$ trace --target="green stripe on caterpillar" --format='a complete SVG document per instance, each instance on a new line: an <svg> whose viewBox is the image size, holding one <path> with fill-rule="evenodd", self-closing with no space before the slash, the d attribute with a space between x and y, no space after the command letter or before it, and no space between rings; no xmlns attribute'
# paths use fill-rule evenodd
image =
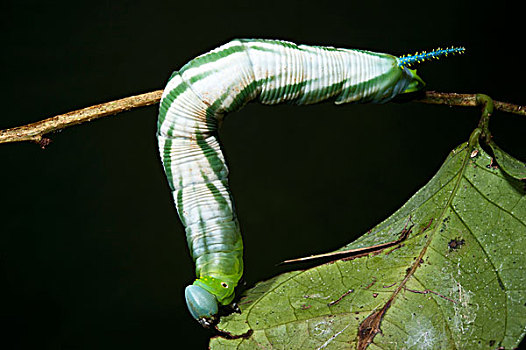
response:
<svg viewBox="0 0 526 350"><path fill-rule="evenodd" d="M161 99L157 132L160 154L181 222L185 227L188 245L195 263L196 281L185 289L186 302L192 316L200 321L217 315L219 304L228 305L234 299L234 290L243 273L243 245L240 230L228 184L228 169L217 138L217 128L225 115L240 109L247 103L254 100L264 104L291 103L301 105L333 100L336 104L349 103L384 103L400 94L421 90L425 84L415 71L408 68L411 64L453 53L463 53L463 48L442 49L398 58L388 54L358 50L300 45L285 41L254 39L235 39L190 61L170 77Z"/></svg>

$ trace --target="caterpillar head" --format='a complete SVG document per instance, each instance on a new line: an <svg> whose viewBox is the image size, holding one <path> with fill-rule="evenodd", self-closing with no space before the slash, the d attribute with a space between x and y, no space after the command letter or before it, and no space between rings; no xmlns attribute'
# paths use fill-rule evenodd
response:
<svg viewBox="0 0 526 350"><path fill-rule="evenodd" d="M409 93L418 91L424 88L425 86L425 82L417 75L416 70L417 69L410 69L406 67L401 67L404 71L404 73L408 82L406 87L405 88L401 93Z"/></svg>
<svg viewBox="0 0 526 350"><path fill-rule="evenodd" d="M402 69L407 78L408 85L401 93L408 93L421 90L425 85L424 81L418 76L415 69L408 69L413 65L434 59L438 59L443 56L447 56L450 54L461 54L465 52L465 47L453 47L444 49L439 48L429 52L424 51L420 53L416 53L413 55L408 55L397 58L398 67Z"/></svg>
<svg viewBox="0 0 526 350"><path fill-rule="evenodd" d="M202 276L193 283L193 284L186 287L185 292L186 303L189 310L193 317L197 320L204 318L210 318L218 313L218 304L227 305L233 300L236 283L225 279L216 278L211 276Z"/></svg>

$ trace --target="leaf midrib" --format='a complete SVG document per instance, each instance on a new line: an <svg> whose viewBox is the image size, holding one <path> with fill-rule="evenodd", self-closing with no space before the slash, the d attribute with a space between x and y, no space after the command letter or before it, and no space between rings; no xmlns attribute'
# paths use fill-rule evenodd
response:
<svg viewBox="0 0 526 350"><path fill-rule="evenodd" d="M381 316L382 318L394 302L396 297L405 286L409 280L414 274L420 265L423 258L426 253L429 246L433 240L435 234L440 226L436 225L429 233L427 240L419 255L412 265L411 268L391 296L384 305L384 310ZM437 222L441 222L452 203L452 202L456 195L462 181L469 159L469 150L475 147L473 145L467 144L465 148L461 150L457 153L458 156L463 155L465 156L460 169L455 176L458 176L457 181L450 195L446 204L437 218Z"/></svg>

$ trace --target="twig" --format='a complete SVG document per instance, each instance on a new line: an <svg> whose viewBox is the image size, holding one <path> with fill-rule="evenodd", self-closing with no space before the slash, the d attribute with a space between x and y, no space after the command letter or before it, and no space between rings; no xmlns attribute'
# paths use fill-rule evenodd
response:
<svg viewBox="0 0 526 350"><path fill-rule="evenodd" d="M44 146L48 141L43 135L75 125L94 120L102 117L109 116L133 109L158 103L162 94L162 90L155 91L139 95L132 96L117 100L96 105L59 115L33 123L26 125L3 130L0 130L0 143L30 141L38 143Z"/></svg>
<svg viewBox="0 0 526 350"><path fill-rule="evenodd" d="M459 106L474 107L479 105L477 98L477 94L444 93L433 91L426 91L424 98L414 101L430 104L443 104L451 106ZM501 111L526 116L526 106L522 106L510 103L497 101L494 100L494 109Z"/></svg>
<svg viewBox="0 0 526 350"><path fill-rule="evenodd" d="M94 120L103 117L118 114L122 112L141 107L152 105L159 102L162 94L162 90L158 90L151 92L125 98L96 105L59 115L33 123L26 125L3 130L0 130L0 143L5 143L26 141L30 141L38 143L44 147L49 141L43 135L75 125ZM442 93L431 91L427 91L424 98L414 101L431 104L443 104L453 106L467 106L472 107L477 106L477 94ZM516 114L526 116L526 107L504 102L494 101L495 109L502 111Z"/></svg>

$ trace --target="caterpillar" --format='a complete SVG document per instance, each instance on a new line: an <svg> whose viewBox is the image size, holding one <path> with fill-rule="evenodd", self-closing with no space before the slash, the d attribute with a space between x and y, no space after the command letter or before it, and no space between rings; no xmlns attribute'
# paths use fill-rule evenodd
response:
<svg viewBox="0 0 526 350"><path fill-rule="evenodd" d="M159 109L157 135L160 155L180 220L185 227L188 246L195 264L196 280L185 289L186 302L192 317L203 322L212 319L218 312L218 305L229 305L234 297L234 290L243 273L243 244L240 230L228 184L228 169L218 141L217 130L226 114L239 110L248 102L256 100L264 104L275 104L285 102L302 105L332 100L337 104L350 103L385 103L400 94L421 90L426 83L410 68L413 64L451 54L465 52L463 47L440 49L401 57L361 50L301 45L286 41L259 39L236 39L193 59L171 75L162 96Z"/></svg>

